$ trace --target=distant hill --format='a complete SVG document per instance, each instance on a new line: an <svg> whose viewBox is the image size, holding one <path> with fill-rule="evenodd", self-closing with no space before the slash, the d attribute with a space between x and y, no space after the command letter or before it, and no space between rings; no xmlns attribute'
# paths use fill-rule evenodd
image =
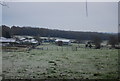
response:
<svg viewBox="0 0 120 81"><path fill-rule="evenodd" d="M48 37L58 37L70 39L83 40L91 40L94 36L98 36L99 37L103 40L108 40L111 35L117 35L117 33L105 33L91 32L74 31L70 31L58 30L51 29L41 28L28 27L24 27L14 26L10 27L3 25L2 26L2 35L3 37L7 37L8 38L13 36L14 35L22 35L35 36L39 36L43 37L41 36Z"/></svg>

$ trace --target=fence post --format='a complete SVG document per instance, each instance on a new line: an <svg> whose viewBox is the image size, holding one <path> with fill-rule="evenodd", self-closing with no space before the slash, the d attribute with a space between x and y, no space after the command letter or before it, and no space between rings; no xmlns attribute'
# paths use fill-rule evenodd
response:
<svg viewBox="0 0 120 81"><path fill-rule="evenodd" d="M77 52L77 48L76 46L76 50Z"/></svg>
<svg viewBox="0 0 120 81"><path fill-rule="evenodd" d="M48 51L48 46L47 49Z"/></svg>
<svg viewBox="0 0 120 81"><path fill-rule="evenodd" d="M63 52L63 48L62 46L62 50Z"/></svg>

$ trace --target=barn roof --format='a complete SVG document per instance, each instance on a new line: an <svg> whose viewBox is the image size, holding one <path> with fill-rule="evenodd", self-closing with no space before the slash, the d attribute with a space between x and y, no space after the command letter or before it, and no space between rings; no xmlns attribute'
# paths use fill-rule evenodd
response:
<svg viewBox="0 0 120 81"><path fill-rule="evenodd" d="M66 39L57 39L54 41L58 42L59 41L66 42L70 42L70 40Z"/></svg>
<svg viewBox="0 0 120 81"><path fill-rule="evenodd" d="M17 40L9 38L0 37L0 42L15 42Z"/></svg>

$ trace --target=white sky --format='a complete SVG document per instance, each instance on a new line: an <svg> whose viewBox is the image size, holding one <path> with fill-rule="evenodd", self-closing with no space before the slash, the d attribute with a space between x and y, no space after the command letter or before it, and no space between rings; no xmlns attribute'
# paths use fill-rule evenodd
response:
<svg viewBox="0 0 120 81"><path fill-rule="evenodd" d="M86 0L0 0L0 1L13 2L85 2ZM87 0L89 2L116 2L120 1L120 0Z"/></svg>
<svg viewBox="0 0 120 81"><path fill-rule="evenodd" d="M27 2L16 2L15 0L10 0L14 2L11 2L7 3L9 6L9 8L5 7L2 8L3 14L2 13L3 20L2 18L3 24L5 24L10 26L14 25L23 26L34 26L52 29L72 30L75 31L87 31L106 32L118 32L118 5L117 1L119 0L115 0L112 2L113 0L109 0L110 1L108 2L90 2L91 0L89 0L88 1L88 17L86 17L85 4L85 0L82 2L61 2L63 3L57 2L50 2L52 3L46 2L47 3L39 2L35 2L36 0L33 2L28 2L25 0L23 0ZM103 0L97 0L96 1L101 1ZM29 1L33 1L34 0L29 0ZM108 1L108 0L104 0L104 1ZM93 0L91 1L95 1L95 0ZM42 1L44 0L39 0Z"/></svg>

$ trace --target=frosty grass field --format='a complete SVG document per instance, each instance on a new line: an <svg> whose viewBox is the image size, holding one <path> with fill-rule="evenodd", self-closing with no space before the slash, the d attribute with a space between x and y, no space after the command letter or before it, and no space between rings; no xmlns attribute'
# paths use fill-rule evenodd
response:
<svg viewBox="0 0 120 81"><path fill-rule="evenodd" d="M33 49L29 51L21 52L4 52L2 53L3 59L3 77L6 79L45 79L50 78L55 79L53 78L62 79L87 79L85 78L92 79L114 79L118 77L118 50L116 49L110 49L106 48L100 49L92 49L86 48L88 49L82 48L78 48L78 50L76 51L69 50L71 46L68 47L64 46L62 51L59 46L53 45L42 45L37 47L40 47L38 48L47 46L45 47L51 48L47 50ZM55 49L58 48L58 50Z"/></svg>

